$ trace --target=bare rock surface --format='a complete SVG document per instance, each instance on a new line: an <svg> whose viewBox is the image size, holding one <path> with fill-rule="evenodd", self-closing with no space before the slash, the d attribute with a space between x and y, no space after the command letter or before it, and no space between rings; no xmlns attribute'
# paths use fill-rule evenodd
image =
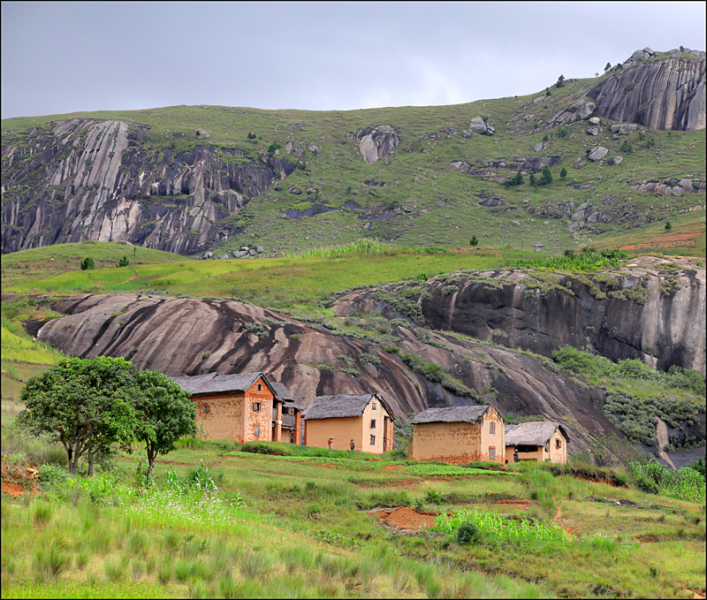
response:
<svg viewBox="0 0 707 600"><path fill-rule="evenodd" d="M276 180L283 179L296 168L292 163L262 154L257 160L246 160L243 151L201 144L185 152L174 153L169 149L150 156L141 144L147 130L122 121L101 121L77 118L58 122L50 129L34 132L35 144L3 146L2 252L9 252L59 243L89 240L123 242L184 254L201 252L238 232L236 225L216 225L219 221L233 215Z"/></svg>
<svg viewBox="0 0 707 600"><path fill-rule="evenodd" d="M52 306L67 316L49 322L38 331L38 338L72 355L87 358L103 355L128 357L139 369L156 369L168 375L194 375L207 372L230 373L264 371L287 386L304 408L321 394L381 392L391 399L395 413L406 421L408 412L416 413L433 406L452 406L476 404L472 398L460 396L412 371L398 356L384 351L379 343L333 334L324 327L297 321L283 314L234 301L209 301L126 294L93 296L82 295L60 300ZM564 373L548 370L544 361L506 349L430 332L428 342L419 341L412 326L392 328L402 354L412 353L443 367L445 372L472 390L478 399L489 390L495 390L484 397L500 410L520 415L542 415L563 421L572 432L572 451L582 450L590 439L616 429L602 414L603 392ZM346 366L356 368L358 376L343 372L341 356L347 356ZM380 364L371 364L363 355L378 357Z"/></svg>
<svg viewBox="0 0 707 600"><path fill-rule="evenodd" d="M379 159L386 155L400 143L400 138L393 127L389 125L380 125L374 128L367 128L359 130L352 137L356 139L359 143L359 151L364 160L368 164L374 163Z"/></svg>

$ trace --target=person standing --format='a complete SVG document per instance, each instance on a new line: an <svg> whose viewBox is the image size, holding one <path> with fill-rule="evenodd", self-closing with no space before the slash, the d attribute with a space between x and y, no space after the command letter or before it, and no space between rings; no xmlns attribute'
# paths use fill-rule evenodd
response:
<svg viewBox="0 0 707 600"><path fill-rule="evenodd" d="M514 453L514 462L517 463L519 462L519 453L517 448L515 448Z"/></svg>
<svg viewBox="0 0 707 600"><path fill-rule="evenodd" d="M354 452L355 446L354 440L352 439L351 438L350 445L350 451L353 452Z"/></svg>
<svg viewBox="0 0 707 600"><path fill-rule="evenodd" d="M334 440L333 437L330 437L328 441L328 447L329 449L333 449L333 444Z"/></svg>

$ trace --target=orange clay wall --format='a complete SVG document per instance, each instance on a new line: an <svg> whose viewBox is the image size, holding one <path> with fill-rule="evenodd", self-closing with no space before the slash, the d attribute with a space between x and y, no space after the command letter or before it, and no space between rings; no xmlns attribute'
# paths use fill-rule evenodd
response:
<svg viewBox="0 0 707 600"><path fill-rule="evenodd" d="M355 440L356 444L356 450L378 454L382 454L385 450L383 442L385 433L385 418L390 416L377 399L372 398L364 410L362 417L362 430L361 441ZM371 435L374 435L375 443L371 446ZM392 427L389 427L389 431L388 435L392 437ZM372 421L375 421L375 427L372 427ZM372 409L375 402L376 410Z"/></svg>
<svg viewBox="0 0 707 600"><path fill-rule="evenodd" d="M208 439L224 439L241 441L243 437L244 393L233 394L218 394L197 396L192 399L197 405L196 426L203 427ZM204 405L208 405L208 412L204 412Z"/></svg>
<svg viewBox="0 0 707 600"><path fill-rule="evenodd" d="M351 417L347 418L338 418L305 420L305 445L311 447L328 448L328 440L330 436L334 438L333 449L342 450L350 450L350 440L354 439L356 451L370 451L368 445L364 446L363 431L363 417Z"/></svg>
<svg viewBox="0 0 707 600"><path fill-rule="evenodd" d="M566 440L558 428L555 432L550 440L550 450L549 457L551 462L562 463L567 463L567 442ZM560 444L559 450L556 446L558 440Z"/></svg>
<svg viewBox="0 0 707 600"><path fill-rule="evenodd" d="M260 378L246 391L245 414L245 432L243 442L254 441L272 441L272 434L273 402L274 398L272 393L264 382ZM260 411L253 411L253 403L261 403ZM257 384L261 384L261 391L257 390ZM259 427L259 435L256 435L256 427Z"/></svg>
<svg viewBox="0 0 707 600"><path fill-rule="evenodd" d="M505 426L500 415L492 408L482 417L481 430L481 453L489 457L478 460L489 460L495 462L504 463L505 447ZM494 423L494 434L490 433L490 424ZM494 458L491 458L490 448L494 448Z"/></svg>
<svg viewBox="0 0 707 600"><path fill-rule="evenodd" d="M453 464L465 464L469 462L480 460L488 460L488 458L481 458L480 448L481 434L479 423L429 423L414 425L410 458L414 460L431 460L447 462Z"/></svg>

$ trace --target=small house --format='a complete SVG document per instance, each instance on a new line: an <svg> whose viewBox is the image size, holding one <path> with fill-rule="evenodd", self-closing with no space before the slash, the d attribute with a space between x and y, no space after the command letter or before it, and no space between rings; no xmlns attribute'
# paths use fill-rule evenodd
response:
<svg viewBox="0 0 707 600"><path fill-rule="evenodd" d="M265 374L258 372L224 375L210 373L198 376L171 378L183 389L191 393L192 399L197 405L197 423L206 433L209 439L228 439L243 443L250 441L291 441L299 443L301 411L284 385L269 381ZM282 433L284 427L285 431L284 440Z"/></svg>
<svg viewBox="0 0 707 600"><path fill-rule="evenodd" d="M393 448L393 424L395 416L389 404L380 394L351 395L341 394L337 395L319 396L303 413L305 424L305 445L323 448L328 448L328 439L333 438L333 449L350 450L350 440L354 440L355 450L380 454Z"/></svg>
<svg viewBox="0 0 707 600"><path fill-rule="evenodd" d="M518 452L519 461L535 461L544 462L548 460L552 462L567 463L567 445L570 439L566 429L557 422L547 421L536 421L506 426L505 447L505 456L507 464L514 462L514 455L516 448Z"/></svg>
<svg viewBox="0 0 707 600"><path fill-rule="evenodd" d="M440 461L452 464L464 464L477 461L490 461L503 463L505 448L505 430L502 417L493 407L484 405L443 408L430 408L418 414L412 421L413 431L409 446L409 459L414 460Z"/></svg>

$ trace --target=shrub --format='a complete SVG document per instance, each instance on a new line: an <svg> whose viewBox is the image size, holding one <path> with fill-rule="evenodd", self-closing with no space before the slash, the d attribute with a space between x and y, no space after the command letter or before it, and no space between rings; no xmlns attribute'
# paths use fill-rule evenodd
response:
<svg viewBox="0 0 707 600"><path fill-rule="evenodd" d="M474 234L470 240L470 244L473 248L474 247L478 245L478 239Z"/></svg>
<svg viewBox="0 0 707 600"><path fill-rule="evenodd" d="M81 270L88 270L93 269L95 268L95 264L94 260L90 257L86 257L81 263L80 266Z"/></svg>
<svg viewBox="0 0 707 600"><path fill-rule="evenodd" d="M463 522L459 527L456 533L456 539L460 545L464 545L476 542L480 539L481 533L477 525L471 522Z"/></svg>

